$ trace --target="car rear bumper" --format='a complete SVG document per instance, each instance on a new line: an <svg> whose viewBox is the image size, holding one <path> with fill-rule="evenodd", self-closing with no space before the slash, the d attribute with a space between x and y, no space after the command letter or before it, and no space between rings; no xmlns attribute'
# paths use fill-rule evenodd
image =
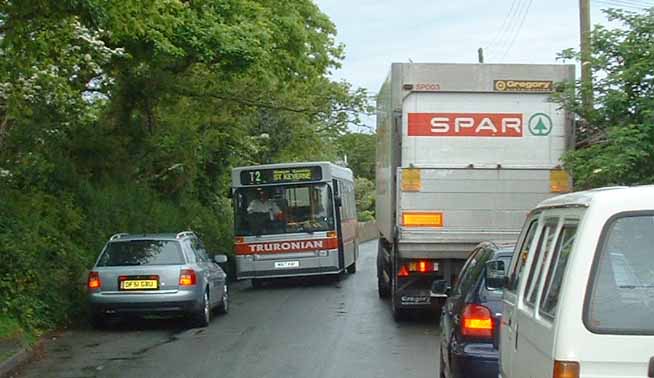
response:
<svg viewBox="0 0 654 378"><path fill-rule="evenodd" d="M464 345L461 349L453 351L451 363L451 369L453 377L464 377L497 378L499 371L499 354L498 350L494 348L492 344L473 344L469 343Z"/></svg>
<svg viewBox="0 0 654 378"><path fill-rule="evenodd" d="M159 294L149 293L145 294L129 293L93 293L89 295L89 303L91 307L91 311L96 314L116 315L123 314L186 314L199 310L202 306L202 293L198 294L194 291L188 291L184 290L163 294Z"/></svg>

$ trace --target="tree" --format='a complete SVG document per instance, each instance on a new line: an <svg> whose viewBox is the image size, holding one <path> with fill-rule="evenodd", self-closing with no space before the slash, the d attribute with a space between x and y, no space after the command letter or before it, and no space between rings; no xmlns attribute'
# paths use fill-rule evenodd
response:
<svg viewBox="0 0 654 378"><path fill-rule="evenodd" d="M576 187L580 189L609 185L654 183L654 8L642 13L635 13L618 10L606 10L610 22L622 23L622 28L595 27L592 34L592 62L594 74L592 86L596 103L591 111L585 110L575 93L590 90L580 82L569 88L556 98L564 107L586 122L577 123L577 149L564 155L565 166L573 175ZM580 59L579 53L570 49L559 54L561 59Z"/></svg>
<svg viewBox="0 0 654 378"><path fill-rule="evenodd" d="M91 265L108 236L116 232L172 232L190 228L200 233L210 251L231 252L233 237L229 195L231 168L236 165L336 157L334 141L367 107L365 91L329 79L329 73L341 63L343 47L335 43L335 26L311 0L281 2L273 0L122 0L5 0L0 2L0 242L0 256L9 263L1 266L0 315L15 317L26 329L51 327L79 312L83 296L77 284L82 271ZM47 282L57 276L56 286Z"/></svg>
<svg viewBox="0 0 654 378"><path fill-rule="evenodd" d="M375 134L359 133L347 133L338 138L338 152L339 158L347 157L348 165L353 170L355 177L363 177L374 182L375 178L376 144L376 139Z"/></svg>

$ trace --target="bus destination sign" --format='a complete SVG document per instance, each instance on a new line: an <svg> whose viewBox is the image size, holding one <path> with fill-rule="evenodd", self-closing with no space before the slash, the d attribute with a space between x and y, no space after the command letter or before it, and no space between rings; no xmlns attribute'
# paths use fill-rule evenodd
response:
<svg viewBox="0 0 654 378"><path fill-rule="evenodd" d="M309 181L317 181L322 179L322 174L321 167L317 166L313 166L311 167L285 168L277 169L270 169L248 170L242 171L240 176L242 185L274 184L277 183L287 183Z"/></svg>

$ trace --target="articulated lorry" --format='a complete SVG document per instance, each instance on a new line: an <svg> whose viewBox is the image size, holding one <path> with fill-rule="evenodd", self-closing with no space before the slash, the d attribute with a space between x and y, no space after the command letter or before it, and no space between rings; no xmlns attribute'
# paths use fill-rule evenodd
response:
<svg viewBox="0 0 654 378"><path fill-rule="evenodd" d="M550 99L561 82L574 81L574 65L460 64L399 64L394 64L378 95L377 107L376 214L379 236L377 267L379 297L390 297L394 317L401 318L407 310L443 305L443 295L431 291L433 281L453 287L466 259L480 241L515 241L528 211L542 200L570 190L571 181L561 166L561 155L574 145L573 118Z"/></svg>

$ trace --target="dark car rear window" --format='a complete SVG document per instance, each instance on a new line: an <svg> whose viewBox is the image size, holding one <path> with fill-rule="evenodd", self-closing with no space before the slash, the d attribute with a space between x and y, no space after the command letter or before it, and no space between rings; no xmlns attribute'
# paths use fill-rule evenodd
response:
<svg viewBox="0 0 654 378"><path fill-rule="evenodd" d="M594 265L594 270L585 308L585 323L590 330L597 333L616 334L654 334L654 324L652 320L652 308L654 308L654 255L653 251L654 241L654 215L647 213L630 213L618 216L608 223L603 232Z"/></svg>
<svg viewBox="0 0 654 378"><path fill-rule="evenodd" d="M128 241L112 242L108 244L98 263L98 266L124 266L147 265L173 265L184 264L184 258L178 242L177 241L155 240L134 240Z"/></svg>

